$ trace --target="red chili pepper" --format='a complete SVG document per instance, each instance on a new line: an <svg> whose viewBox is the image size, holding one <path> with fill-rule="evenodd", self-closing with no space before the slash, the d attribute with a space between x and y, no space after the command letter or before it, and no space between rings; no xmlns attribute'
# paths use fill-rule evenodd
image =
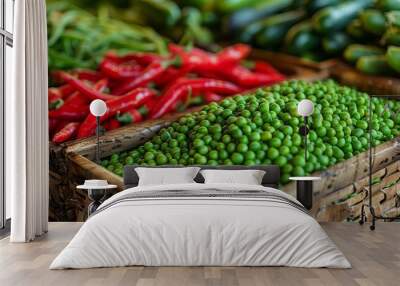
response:
<svg viewBox="0 0 400 286"><path fill-rule="evenodd" d="M251 48L249 46L242 44L237 44L226 48L217 54L212 54L196 48L192 48L190 51L186 51L180 46L171 44L168 46L171 53L179 56L182 66L190 66L194 72L205 73L212 71L217 71L221 68L227 68L227 66L236 65L243 59L251 52Z"/></svg>
<svg viewBox="0 0 400 286"><path fill-rule="evenodd" d="M142 105L148 100L155 96L155 94L152 90L145 88L138 88L127 94L123 96L114 99L107 102L107 112L100 118L100 122L103 122L109 118L113 117L119 112L124 112L131 109ZM96 117L91 114L89 114L84 121L81 126L78 132L78 138L82 138L87 137L93 134L96 126Z"/></svg>
<svg viewBox="0 0 400 286"><path fill-rule="evenodd" d="M109 82L110 81L106 78L102 78L104 79L101 79L94 84L93 87L96 91L103 92L107 89Z"/></svg>
<svg viewBox="0 0 400 286"><path fill-rule="evenodd" d="M179 81L168 88L157 103L150 115L150 118L154 119L162 116L170 111L182 97L190 93L197 94L203 92L214 92L224 94L234 94L240 92L241 90L238 86L229 82L219 80L199 78L197 79L188 79Z"/></svg>
<svg viewBox="0 0 400 286"><path fill-rule="evenodd" d="M51 135L55 132L57 127L59 123L59 120L54 118L49 118L48 124L49 126L49 134Z"/></svg>
<svg viewBox="0 0 400 286"><path fill-rule="evenodd" d="M139 87L145 87L149 82L157 80L165 71L169 65L169 63L168 62L164 62L156 61L158 62L154 62L147 67L141 74L132 80L128 81L123 84L122 84L113 90L113 93L119 95L123 94L129 91Z"/></svg>
<svg viewBox="0 0 400 286"><path fill-rule="evenodd" d="M64 72L58 72L58 76L68 83L72 86L83 95L89 98L90 100L101 99L106 101L112 99L116 98L118 96L103 93L92 88L87 85L80 80L75 78L72 76Z"/></svg>
<svg viewBox="0 0 400 286"><path fill-rule="evenodd" d="M136 77L139 76L143 69L140 65L128 65L118 64L113 61L105 59L101 62L100 67L102 73L107 76L113 79L118 80L131 79Z"/></svg>
<svg viewBox="0 0 400 286"><path fill-rule="evenodd" d="M77 121L81 120L85 118L89 112L89 106L87 105L83 105L67 104L69 105L64 105L59 108L58 109L49 111L49 118L61 119L66 120L73 121Z"/></svg>
<svg viewBox="0 0 400 286"><path fill-rule="evenodd" d="M223 77L228 80L238 84L239 85L248 88L252 88L261 86L265 85L269 85L280 81L284 79L281 74L273 74L261 73L253 72L246 68L237 64L236 66L227 68L221 68L218 73Z"/></svg>
<svg viewBox="0 0 400 286"><path fill-rule="evenodd" d="M107 54L107 57L113 59L119 63L125 63L130 61L134 61L138 63L139 65L146 66L154 62L161 61L162 59L163 58L159 55L150 53L129 53L119 57L115 55L116 54L112 55Z"/></svg>
<svg viewBox="0 0 400 286"><path fill-rule="evenodd" d="M116 129L120 127L121 127L121 123L116 119L114 118L112 118L108 120L103 124L104 128L108 131Z"/></svg>
<svg viewBox="0 0 400 286"><path fill-rule="evenodd" d="M86 80L92 82L96 82L102 79L103 76L98 72L97 71L87 70L76 70L78 71L74 71L74 72L80 80Z"/></svg>
<svg viewBox="0 0 400 286"><path fill-rule="evenodd" d="M62 96L59 90L55 88L49 88L48 91L48 109L56 109L63 105L63 101Z"/></svg>
<svg viewBox="0 0 400 286"><path fill-rule="evenodd" d="M223 99L224 97L218 94L210 92L206 92L204 95L204 99L206 102L207 103L213 102L217 102Z"/></svg>
<svg viewBox="0 0 400 286"><path fill-rule="evenodd" d="M188 55L194 55L207 61L212 60L216 60L216 55L205 51L194 47L188 50L185 50L185 48L181 46L171 43L168 46L169 52L175 55L185 54Z"/></svg>
<svg viewBox="0 0 400 286"><path fill-rule="evenodd" d="M217 61L217 57L215 55L207 53L201 50L193 48L190 52L184 50L181 46L173 45L175 44L170 44L169 47L171 54L175 55L180 62L180 66L187 69L192 70L195 72L203 70L208 68L208 69L212 68L216 65Z"/></svg>
<svg viewBox="0 0 400 286"><path fill-rule="evenodd" d="M58 87L59 92L60 92L63 99L64 99L72 94L75 90L75 88L74 88L70 85L69 84L65 84L65 85Z"/></svg>
<svg viewBox="0 0 400 286"><path fill-rule="evenodd" d="M49 118L55 118L67 120L80 120L86 117L89 111L88 105L90 101L89 101L87 97L83 96L80 92L76 92L67 98L62 106L56 110L49 112ZM102 91L107 87L108 81L107 79L102 79L93 85L93 88L98 91Z"/></svg>
<svg viewBox="0 0 400 286"><path fill-rule="evenodd" d="M148 115L155 106L157 102L157 99L154 97L150 99L144 103L144 107L145 107L147 111L148 112L142 115Z"/></svg>
<svg viewBox="0 0 400 286"><path fill-rule="evenodd" d="M185 67L178 68L170 67L156 80L155 81L156 85L161 87L170 84L171 82L175 82L178 79L185 76L190 72L190 68L189 66L185 66Z"/></svg>
<svg viewBox="0 0 400 286"><path fill-rule="evenodd" d="M54 119L57 121L57 124L54 129L54 133L58 132L59 131L63 128L69 123L71 122L67 120L58 119ZM50 121L50 118L49 119Z"/></svg>
<svg viewBox="0 0 400 286"><path fill-rule="evenodd" d="M251 47L247 45L239 43L225 48L221 51L217 53L217 60L219 65L238 64L238 63L249 55L251 51Z"/></svg>
<svg viewBox="0 0 400 286"><path fill-rule="evenodd" d="M117 119L120 123L125 124L135 123L143 121L143 117L148 111L146 107L144 106L138 109L135 108L128 111L120 115L117 115Z"/></svg>
<svg viewBox="0 0 400 286"><path fill-rule="evenodd" d="M266 62L262 61L255 61L254 70L256 72L266 74L276 74L282 76L283 79L285 77L276 69L273 66Z"/></svg>
<svg viewBox="0 0 400 286"><path fill-rule="evenodd" d="M52 141L55 143L61 143L66 141L72 138L76 133L80 125L80 123L78 122L73 122L69 123L54 135Z"/></svg>
<svg viewBox="0 0 400 286"><path fill-rule="evenodd" d="M69 105L80 106L84 105L84 106L88 105L90 101L89 99L78 92L76 92L73 94L65 100L64 105L64 106Z"/></svg>

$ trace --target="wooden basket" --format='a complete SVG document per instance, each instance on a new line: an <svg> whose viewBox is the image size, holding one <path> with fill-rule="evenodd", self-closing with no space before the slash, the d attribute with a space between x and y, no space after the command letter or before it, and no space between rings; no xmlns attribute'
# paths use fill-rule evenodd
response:
<svg viewBox="0 0 400 286"><path fill-rule="evenodd" d="M330 221L357 220L359 219L363 202L368 201L367 193L369 182L368 176L358 180L346 187L321 198L318 203L318 207L316 211L317 218L322 221ZM372 185L372 204L375 209L376 215L382 215L388 217L394 217L400 214L400 161L398 160L391 163L384 168L373 173L373 180L379 180ZM370 216L368 207L366 210L368 220Z"/></svg>
<svg viewBox="0 0 400 286"><path fill-rule="evenodd" d="M313 213L319 220L342 220L355 217L356 210L351 210L352 205L357 205L362 199L361 190L367 185L368 167L368 150L347 160L337 164L322 172L315 172L313 176L320 176L324 179L316 182L314 186L314 204ZM108 180L111 184L116 184L121 191L123 184L122 178L118 176L92 161L95 155L95 138L89 138L79 144L74 145L67 149L67 153L70 178L78 178L78 185L85 179L95 178ZM104 158L115 152L123 152L143 143L156 134L158 130L168 124L164 122L151 125L151 127L143 126L129 127L117 130L111 134L107 134L101 138L102 146L102 154ZM382 186L399 177L389 175L397 172L400 151L398 143L400 137L373 148L373 167L374 177L387 177ZM281 189L290 194L295 195L295 183L289 183ZM77 217L82 218L86 209L77 208ZM395 200L392 189L389 200ZM78 190L73 191L79 193L78 197L86 195ZM376 204L380 206L381 199L377 199ZM87 204L86 198L81 204ZM350 200L343 200L347 195ZM393 203L387 205L392 207Z"/></svg>
<svg viewBox="0 0 400 286"><path fill-rule="evenodd" d="M338 63L334 68L330 69L331 76L335 78L343 84L347 85L352 86L360 90L376 95L389 95L400 96L400 78L391 77L377 76L367 75L360 72L354 68L342 62Z"/></svg>
<svg viewBox="0 0 400 286"><path fill-rule="evenodd" d="M268 51L259 49L253 49L251 57L257 59L263 59L276 66L294 66L301 67L318 71L323 71L327 72L337 65L338 61L335 59L331 59L319 62L314 61L305 59L288 54Z"/></svg>

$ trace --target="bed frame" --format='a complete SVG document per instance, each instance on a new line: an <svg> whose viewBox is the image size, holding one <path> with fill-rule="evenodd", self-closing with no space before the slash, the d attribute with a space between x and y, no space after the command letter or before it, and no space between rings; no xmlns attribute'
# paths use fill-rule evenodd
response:
<svg viewBox="0 0 400 286"><path fill-rule="evenodd" d="M262 181L262 185L267 187L278 188L280 179L280 171L279 166L275 165L261 165L245 166L239 165L225 166L221 165L217 166L201 165L194 165L192 166L200 167L202 170L207 169L232 170L262 170L266 172L264 176ZM138 185L139 178L135 170L136 167L144 167L137 165L128 165L124 167L124 189L135 187ZM204 179L200 173L195 177L195 181L199 183L203 183ZM184 166L168 165L162 166L157 166L157 168L178 168Z"/></svg>

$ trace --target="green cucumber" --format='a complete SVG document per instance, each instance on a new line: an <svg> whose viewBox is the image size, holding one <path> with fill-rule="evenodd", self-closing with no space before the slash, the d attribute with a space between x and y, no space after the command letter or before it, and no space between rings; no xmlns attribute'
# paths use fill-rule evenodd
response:
<svg viewBox="0 0 400 286"><path fill-rule="evenodd" d="M389 65L392 68L397 72L400 72L400 47L392 46L390 46L387 50L386 54L386 58Z"/></svg>
<svg viewBox="0 0 400 286"><path fill-rule="evenodd" d="M310 21L304 21L296 24L292 27L290 29L287 33L285 37L285 45L290 53L297 55L305 54L305 53L316 49L319 45L320 40L318 36L314 32Z"/></svg>
<svg viewBox="0 0 400 286"><path fill-rule="evenodd" d="M291 5L291 10L301 9L305 9L304 8L308 0L295 0L292 6Z"/></svg>
<svg viewBox="0 0 400 286"><path fill-rule="evenodd" d="M384 50L380 48L373 46L368 45L352 44L347 47L344 52L344 58L349 62L354 63L360 58L364 56L380 55L384 55Z"/></svg>
<svg viewBox="0 0 400 286"><path fill-rule="evenodd" d="M175 0L176 3L181 7L195 7L201 10L202 11L212 11L215 5L215 1L213 0Z"/></svg>
<svg viewBox="0 0 400 286"><path fill-rule="evenodd" d="M356 67L356 68L364 73L374 75L379 75L386 74L390 73L391 69L386 59L385 55L374 55L370 56L365 56L361 57L357 60Z"/></svg>
<svg viewBox="0 0 400 286"><path fill-rule="evenodd" d="M322 46L325 52L331 55L334 55L339 54L350 44L351 40L347 34L341 32L337 32L323 38L322 42Z"/></svg>
<svg viewBox="0 0 400 286"><path fill-rule="evenodd" d="M221 0L216 4L219 11L223 13L230 13L244 8L253 6L257 4L260 0Z"/></svg>
<svg viewBox="0 0 400 286"><path fill-rule="evenodd" d="M258 4L253 7L244 8L237 11L229 15L225 22L225 29L228 31L233 31L244 27L250 24L263 18L277 13L289 7L293 4L294 0L261 0Z"/></svg>
<svg viewBox="0 0 400 286"><path fill-rule="evenodd" d="M386 13L386 17L387 21L389 27L395 27L400 28L400 11L393 11Z"/></svg>
<svg viewBox="0 0 400 286"><path fill-rule="evenodd" d="M393 45L400 46L400 28L395 27L391 27L387 29L382 38L381 42L386 45Z"/></svg>
<svg viewBox="0 0 400 286"><path fill-rule="evenodd" d="M344 1L342 0L308 0L306 4L306 8L309 13L312 14L321 9L327 7L339 4L340 3Z"/></svg>
<svg viewBox="0 0 400 286"><path fill-rule="evenodd" d="M354 0L350 1L347 1L338 5L324 8L313 15L312 20L314 29L320 33L324 34L328 34L332 32L341 30L345 28L353 19L357 17L358 13L362 10L372 5L373 1L371 0Z"/></svg>
<svg viewBox="0 0 400 286"><path fill-rule="evenodd" d="M270 29L274 32L273 26L279 26L289 23L285 26L289 26L285 31L289 29L290 26L299 21L300 21L303 16L304 18L305 12L301 10L295 10L297 11L292 11L274 15L275 16L268 17L262 20L257 21L249 25L245 28L240 31L239 36L239 41L248 43L254 41L257 34L261 32L265 28Z"/></svg>
<svg viewBox="0 0 400 286"><path fill-rule="evenodd" d="M349 35L350 36L358 40L362 40L366 38L366 34L363 28L361 20L357 18L357 19L352 20L348 26L346 27L346 31Z"/></svg>
<svg viewBox="0 0 400 286"><path fill-rule="evenodd" d="M286 34L290 28L296 23L302 20L306 14L304 10L296 10L275 15L264 20L259 31L257 33L255 38L256 42L259 46L269 48L273 48L279 46L282 42Z"/></svg>
<svg viewBox="0 0 400 286"><path fill-rule="evenodd" d="M400 0L377 0L376 6L381 10L386 11L400 10Z"/></svg>
<svg viewBox="0 0 400 286"><path fill-rule="evenodd" d="M377 35L381 35L385 32L386 26L386 20L384 15L381 11L374 9L368 9L360 13L360 19L364 30L372 34Z"/></svg>

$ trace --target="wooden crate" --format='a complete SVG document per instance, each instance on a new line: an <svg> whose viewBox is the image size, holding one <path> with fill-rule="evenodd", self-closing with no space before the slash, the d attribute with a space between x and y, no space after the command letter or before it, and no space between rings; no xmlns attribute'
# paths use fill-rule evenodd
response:
<svg viewBox="0 0 400 286"><path fill-rule="evenodd" d="M319 71L323 71L327 72L335 67L338 63L337 59L331 59L319 62L314 61L305 59L288 54L268 51L259 49L253 49L251 57L265 60L272 64L276 66L296 66L314 70Z"/></svg>
<svg viewBox="0 0 400 286"><path fill-rule="evenodd" d="M330 219L341 220L350 216L354 216L354 211L350 210L350 206L358 204L363 198L360 190L367 185L368 165L368 150L345 161L337 164L322 172L317 172L312 175L323 177L323 180L316 182L314 186L314 202L313 214L318 218L322 220ZM71 146L67 149L68 164L70 173L68 177L75 178L76 185L82 183L84 179L96 178L108 180L110 183L118 185L120 191L123 185L122 178L116 175L92 161L95 156L95 138L89 138L75 145ZM164 122L149 126L133 126L114 131L111 136L109 133L101 137L102 147L102 156L106 157L115 152L120 152L128 150L148 140L157 133L157 131L168 124ZM382 178L386 176L385 182L393 180L398 175L388 176L389 172L395 174L398 170L398 165L393 165L399 158L400 150L398 146L399 137L373 148L373 165L374 177ZM80 205L87 204L87 200L80 200L80 196L85 194L79 193L79 196L75 198L77 201L77 212L76 217L83 217ZM295 195L295 183L289 183L281 189L291 195ZM357 194L348 198L351 199L343 204L337 203L347 196ZM394 199L393 190L386 190L390 195L390 199ZM378 204L382 198L377 199ZM378 190L377 184L374 189ZM384 194L385 198L389 196ZM75 190L72 192L80 192Z"/></svg>
<svg viewBox="0 0 400 286"><path fill-rule="evenodd" d="M327 221L334 215L338 221L349 220L358 220L360 215L362 203L368 200L366 191L369 189L369 177L365 176L346 187L340 190L320 198L317 208L317 217L321 220ZM399 206L400 186L400 162L398 157L385 167L373 173L373 181L375 182L372 186L372 203L375 208L377 215L383 215L393 217L397 211ZM367 217L371 214L367 210ZM338 214L339 209L342 213Z"/></svg>
<svg viewBox="0 0 400 286"><path fill-rule="evenodd" d="M338 62L338 63L335 67L330 69L330 73L332 77L333 77L343 84L347 85L352 86L360 90L376 95L389 95L400 96L400 78L392 77L377 76L367 75L362 73L358 71L354 68L342 62Z"/></svg>
<svg viewBox="0 0 400 286"><path fill-rule="evenodd" d="M314 195L316 198L323 197L343 189L359 179L364 178L368 175L369 167L368 150L349 159L339 163L322 172L316 172L311 175L322 177L323 179L314 183ZM400 137L374 147L372 151L373 155L373 170L374 172L382 169L392 162L397 160L400 153L399 144ZM295 183L286 184L283 189L284 191L293 195L295 194Z"/></svg>
<svg viewBox="0 0 400 286"><path fill-rule="evenodd" d="M121 178L94 163L95 156L96 140L95 136L84 139L71 141L60 145L50 144L50 173L49 177L50 185L50 202L49 221L83 221L86 216L86 211L89 201L84 190L77 190L76 186L83 183L85 179L106 178L109 182L119 186L122 185ZM163 127L168 125L177 118L183 115L183 113L169 115L160 120L150 120L136 124L129 125L105 133L100 138L102 156L108 156L117 151L129 149L146 141L159 131ZM199 109L199 107L188 110L187 112L193 112Z"/></svg>

